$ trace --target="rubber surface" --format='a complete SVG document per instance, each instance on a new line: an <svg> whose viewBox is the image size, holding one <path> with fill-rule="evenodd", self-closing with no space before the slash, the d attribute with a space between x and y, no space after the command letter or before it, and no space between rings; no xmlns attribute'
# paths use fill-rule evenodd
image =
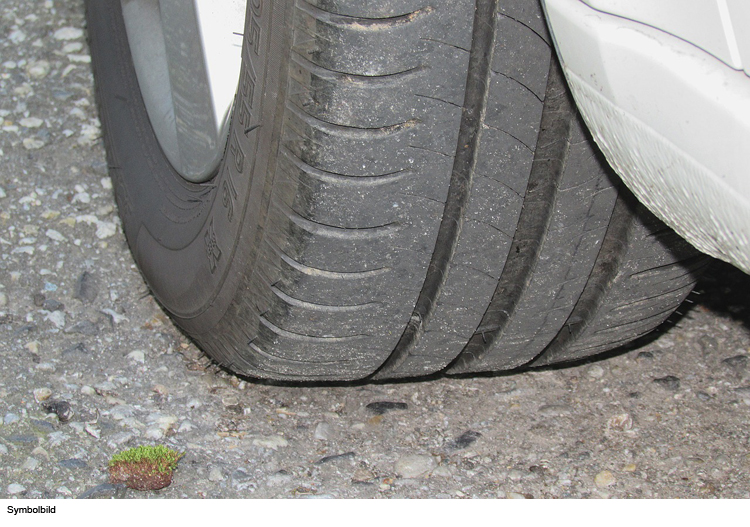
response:
<svg viewBox="0 0 750 527"><path fill-rule="evenodd" d="M581 122L560 73L537 0L457 2L427 0L252 2L248 4L243 67L226 157L213 181L198 186L181 182L155 153L118 25L117 2L90 1L87 5L92 53L105 136L123 222L133 253L157 298L187 332L220 363L242 374L276 379L323 380L412 377L443 371L456 373L508 369L525 364L577 359L636 338L662 322L690 291L703 259L634 202L607 166Z"/></svg>

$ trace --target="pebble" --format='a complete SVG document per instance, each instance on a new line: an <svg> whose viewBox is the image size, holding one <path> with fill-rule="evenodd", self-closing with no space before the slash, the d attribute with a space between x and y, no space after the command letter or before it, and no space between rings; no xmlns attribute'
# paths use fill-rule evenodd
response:
<svg viewBox="0 0 750 527"><path fill-rule="evenodd" d="M482 435L478 432L472 430L468 430L461 435L457 438L448 444L448 450L459 450L464 449L470 446L476 442Z"/></svg>
<svg viewBox="0 0 750 527"><path fill-rule="evenodd" d="M409 406L405 403L401 402L381 401L377 401L366 405L366 409L376 415L382 415L388 412L398 410L406 410Z"/></svg>
<svg viewBox="0 0 750 527"><path fill-rule="evenodd" d="M432 477L452 478L453 475L448 467L444 465L440 465L432 471L430 475Z"/></svg>
<svg viewBox="0 0 750 527"><path fill-rule="evenodd" d="M135 408L133 406L125 404L121 404L123 405L118 405L112 408L109 412L110 417L115 420L119 421L133 416L135 412Z"/></svg>
<svg viewBox="0 0 750 527"><path fill-rule="evenodd" d="M7 493L10 495L14 495L22 493L26 491L26 488L22 485L15 483L13 483L7 486Z"/></svg>
<svg viewBox="0 0 750 527"><path fill-rule="evenodd" d="M637 362L638 361L642 361L653 360L655 355L651 352L647 351L642 351L641 353L640 351L636 357Z"/></svg>
<svg viewBox="0 0 750 527"><path fill-rule="evenodd" d="M72 334L80 334L90 336L94 336L98 335L99 331L98 326L94 323L88 320L83 320L70 327L65 330L65 333Z"/></svg>
<svg viewBox="0 0 750 527"><path fill-rule="evenodd" d="M153 426L146 429L144 433L144 437L148 439L159 440L163 439L165 435L165 430L158 426Z"/></svg>
<svg viewBox="0 0 750 527"><path fill-rule="evenodd" d="M59 328L63 328L66 324L66 320L65 313L62 311L57 310L49 313L45 316L45 320L51 322L55 327Z"/></svg>
<svg viewBox="0 0 750 527"><path fill-rule="evenodd" d="M394 466L394 471L400 476L404 478L416 478L424 475L432 471L437 466L433 456L409 454L400 457L396 462Z"/></svg>
<svg viewBox="0 0 750 527"><path fill-rule="evenodd" d="M45 411L57 415L60 422L66 422L70 420L74 414L73 410L69 402L62 400L49 400L44 402L42 406Z"/></svg>
<svg viewBox="0 0 750 527"><path fill-rule="evenodd" d="M48 229L45 233L45 235L49 238L54 241L61 242L66 242L67 238L58 231L53 229Z"/></svg>
<svg viewBox="0 0 750 527"><path fill-rule="evenodd" d="M78 39L83 37L83 30L79 28L69 27L64 27L57 30L53 35L55 39L60 40L71 40Z"/></svg>
<svg viewBox="0 0 750 527"><path fill-rule="evenodd" d="M47 76L50 71L50 64L47 60L32 61L27 67L27 72L29 76L33 79L42 79Z"/></svg>
<svg viewBox="0 0 750 527"><path fill-rule="evenodd" d="M277 435L271 436L262 436L253 438L252 443L253 445L273 450L277 450L279 448L288 446L288 441L282 437Z"/></svg>
<svg viewBox="0 0 750 527"><path fill-rule="evenodd" d="M89 424L88 424L84 426L84 430L90 435L98 440L101 436L101 430Z"/></svg>
<svg viewBox="0 0 750 527"><path fill-rule="evenodd" d="M86 462L80 459L76 458L72 458L70 459L60 460L57 464L61 467L71 469L78 469L85 468L88 466Z"/></svg>
<svg viewBox="0 0 750 527"><path fill-rule="evenodd" d="M96 277L87 271L84 271L79 277L76 282L74 290L74 297L77 298L86 303L92 303L95 299L98 293L98 287Z"/></svg>
<svg viewBox="0 0 750 527"><path fill-rule="evenodd" d="M8 449L6 445L0 443L0 456L7 455L8 453Z"/></svg>
<svg viewBox="0 0 750 527"><path fill-rule="evenodd" d="M212 466L209 471L209 475L208 477L209 481L214 482L218 482L224 480L224 476L222 471L220 467Z"/></svg>
<svg viewBox="0 0 750 527"><path fill-rule="evenodd" d="M141 363L141 364L145 363L145 352L142 350L135 350L129 353L128 353L126 357L130 360L134 362Z"/></svg>
<svg viewBox="0 0 750 527"><path fill-rule="evenodd" d="M34 397L37 402L41 402L45 401L51 397L52 393L49 388L39 388L33 390Z"/></svg>
<svg viewBox="0 0 750 527"><path fill-rule="evenodd" d="M598 365L599 364L594 364L588 368L587 373L588 376L594 379L598 379L602 378L605 372L602 366Z"/></svg>
<svg viewBox="0 0 750 527"><path fill-rule="evenodd" d="M107 443L110 448L116 448L128 442L136 436L131 432L126 431L124 432L119 432L112 435L107 438Z"/></svg>
<svg viewBox="0 0 750 527"><path fill-rule="evenodd" d="M573 409L571 406L563 404L548 404L540 407L537 412L540 415L547 417L555 417L569 415L573 413Z"/></svg>
<svg viewBox="0 0 750 527"><path fill-rule="evenodd" d="M0 293L0 308L7 306L7 297L5 293L1 292Z"/></svg>
<svg viewBox="0 0 750 527"><path fill-rule="evenodd" d="M23 139L22 143L25 149L30 150L36 150L41 148L45 146L45 142L39 139L32 137L28 137Z"/></svg>
<svg viewBox="0 0 750 527"><path fill-rule="evenodd" d="M515 492L509 492L507 493L506 494L506 499L527 499L527 497L523 494Z"/></svg>
<svg viewBox="0 0 750 527"><path fill-rule="evenodd" d="M102 483L84 492L78 496L78 499L91 499L103 497L111 497L125 490L125 485L113 485L109 483ZM65 489L69 494L73 494L66 488Z"/></svg>
<svg viewBox="0 0 750 527"><path fill-rule="evenodd" d="M736 371L740 371L746 369L750 360L747 355L738 355L724 359L720 362L728 367Z"/></svg>
<svg viewBox="0 0 750 527"><path fill-rule="evenodd" d="M188 420L183 420L177 430L178 433L186 433L191 431L197 427L192 422Z"/></svg>
<svg viewBox="0 0 750 527"><path fill-rule="evenodd" d="M613 416L608 420L607 424L607 428L611 430L622 431L626 431L632 429L633 423L632 418L629 413L624 413Z"/></svg>
<svg viewBox="0 0 750 527"><path fill-rule="evenodd" d="M332 428L329 423L321 422L316 425L314 433L314 439L323 441L332 440Z"/></svg>
<svg viewBox="0 0 750 527"><path fill-rule="evenodd" d="M17 422L20 421L20 417L17 414L9 412L5 414L3 421L6 426Z"/></svg>
<svg viewBox="0 0 750 527"><path fill-rule="evenodd" d="M602 488L608 487L615 483L615 478L612 472L608 470L604 470L599 473L595 476L594 482L597 487Z"/></svg>
<svg viewBox="0 0 750 527"><path fill-rule="evenodd" d="M346 453L331 455L319 459L314 463L317 465L325 464L333 461L344 460L349 460L354 459L356 454L353 452L346 452Z"/></svg>
<svg viewBox="0 0 750 527"><path fill-rule="evenodd" d="M43 362L36 365L35 369L42 372L52 373L56 371L56 366L51 362Z"/></svg>
<svg viewBox="0 0 750 527"><path fill-rule="evenodd" d="M667 390L673 391L677 391L680 387L680 379L671 375L663 377L654 379L653 382L659 386Z"/></svg>
<svg viewBox="0 0 750 527"><path fill-rule="evenodd" d="M31 457L30 457L26 459L26 461L21 465L21 469L26 470L32 471L36 469L38 467L39 463L35 458Z"/></svg>
<svg viewBox="0 0 750 527"><path fill-rule="evenodd" d="M112 236L116 233L116 224L112 222L101 221L97 223L97 229L95 234L98 239L104 239L108 238Z"/></svg>
<svg viewBox="0 0 750 527"><path fill-rule="evenodd" d="M18 121L20 125L26 128L37 128L41 127L44 123L42 119L35 117L27 117Z"/></svg>

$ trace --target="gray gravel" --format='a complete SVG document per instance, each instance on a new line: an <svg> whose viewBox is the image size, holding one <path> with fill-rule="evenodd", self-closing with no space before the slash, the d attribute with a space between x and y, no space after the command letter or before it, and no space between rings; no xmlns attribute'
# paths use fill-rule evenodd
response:
<svg viewBox="0 0 750 527"><path fill-rule="evenodd" d="M715 265L678 316L651 337L608 358L567 368L538 370L505 375L431 379L423 382L342 386L276 386L238 378L217 368L171 324L152 299L132 261L117 219L96 115L81 1L0 1L0 49L0 295L0 497L55 498L143 497L142 493L107 484L106 465L112 453L141 444L163 444L185 452L170 488L147 494L153 497L434 497L445 498L494 497L750 497L750 278L724 265Z"/></svg>

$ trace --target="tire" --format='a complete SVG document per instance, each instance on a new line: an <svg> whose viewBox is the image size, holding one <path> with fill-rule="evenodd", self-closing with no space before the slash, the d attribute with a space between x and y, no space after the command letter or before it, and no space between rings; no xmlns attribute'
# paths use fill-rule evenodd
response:
<svg viewBox="0 0 750 527"><path fill-rule="evenodd" d="M561 75L537 0L432 0L304 0L248 2L242 69L225 154L215 176L203 183L189 183L174 170L158 146L141 98L118 0L88 0L87 19L100 111L110 168L124 231L135 259L156 298L177 324L219 363L239 374L281 380L327 380L385 379L498 370L575 360L616 347L648 332L665 320L690 291L706 260L638 204L613 174L582 124Z"/></svg>

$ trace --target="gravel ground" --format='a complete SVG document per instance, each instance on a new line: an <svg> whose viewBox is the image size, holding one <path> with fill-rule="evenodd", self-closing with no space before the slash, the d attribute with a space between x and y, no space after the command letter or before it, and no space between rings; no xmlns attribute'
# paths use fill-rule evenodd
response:
<svg viewBox="0 0 750 527"><path fill-rule="evenodd" d="M750 497L750 366L750 277L720 263L710 270L689 302L656 334L600 360L563 368L391 384L315 386L279 386L238 378L217 368L171 324L151 298L129 254L116 214L95 109L81 1L73 0L0 0L0 159L0 497L54 498L89 497L235 498L240 497L616 497ZM106 469L111 454L139 444L163 444L185 452L171 486L161 491L142 493L108 485Z"/></svg>

